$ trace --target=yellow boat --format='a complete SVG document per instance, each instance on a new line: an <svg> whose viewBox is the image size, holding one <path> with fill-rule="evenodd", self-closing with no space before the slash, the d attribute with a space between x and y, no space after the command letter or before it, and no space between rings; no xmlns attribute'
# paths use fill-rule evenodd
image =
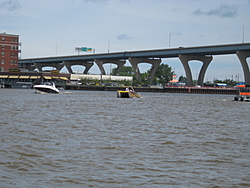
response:
<svg viewBox="0 0 250 188"><path fill-rule="evenodd" d="M117 92L117 97L120 98L142 98L140 94L136 92L125 91L119 90Z"/></svg>

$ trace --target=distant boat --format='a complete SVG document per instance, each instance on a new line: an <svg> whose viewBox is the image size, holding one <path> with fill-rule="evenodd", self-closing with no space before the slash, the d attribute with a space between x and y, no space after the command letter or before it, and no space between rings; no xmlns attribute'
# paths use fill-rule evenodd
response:
<svg viewBox="0 0 250 188"><path fill-rule="evenodd" d="M246 87L246 85L244 84L240 85L236 85L236 87Z"/></svg>
<svg viewBox="0 0 250 188"><path fill-rule="evenodd" d="M242 87L240 87L239 89L238 87L237 94L234 99L236 101L248 101L249 103L250 99L250 88Z"/></svg>
<svg viewBox="0 0 250 188"><path fill-rule="evenodd" d="M60 91L56 88L54 83L52 82L47 82L43 83L39 85L35 85L34 87L36 91L36 93L40 93L45 94L43 93L49 94L47 93L58 94L59 92Z"/></svg>
<svg viewBox="0 0 250 188"><path fill-rule="evenodd" d="M245 82L241 82L237 84L236 87L246 87Z"/></svg>
<svg viewBox="0 0 250 188"><path fill-rule="evenodd" d="M142 98L140 94L136 92L125 91L119 90L117 92L117 97L120 98Z"/></svg>

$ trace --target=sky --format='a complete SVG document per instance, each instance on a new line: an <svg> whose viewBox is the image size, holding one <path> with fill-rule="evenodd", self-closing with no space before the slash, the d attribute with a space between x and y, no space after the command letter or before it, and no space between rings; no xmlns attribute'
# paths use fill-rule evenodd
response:
<svg viewBox="0 0 250 188"><path fill-rule="evenodd" d="M250 43L250 0L41 0L0 0L0 33L16 34L20 36L21 48L21 58L51 57L55 56L78 55L74 47L85 47L94 48L93 52L80 52L81 55L93 53L101 53L130 51L186 47L243 43ZM236 55L221 55L219 56L213 56L213 60L207 70L204 81L211 81L215 79L222 79L245 80L240 62ZM184 68L178 58L164 58L161 63L168 64L174 70L178 77L185 74ZM189 64L191 68L193 79L196 79L202 65L201 61L190 61ZM146 62L139 65L141 73L146 72L152 66ZM95 64L89 71L92 74L100 74L100 71ZM73 71L82 73L85 67L79 66L73 66ZM110 65L103 66L108 74ZM125 66L131 66L128 62ZM112 67L117 67L113 63ZM247 60L249 65L249 57ZM66 69L61 70L66 72Z"/></svg>

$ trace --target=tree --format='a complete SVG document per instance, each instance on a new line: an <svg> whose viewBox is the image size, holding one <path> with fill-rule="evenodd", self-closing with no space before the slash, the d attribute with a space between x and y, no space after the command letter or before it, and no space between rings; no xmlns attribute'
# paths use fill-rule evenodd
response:
<svg viewBox="0 0 250 188"><path fill-rule="evenodd" d="M161 83L163 85L164 85L170 81L171 80L174 73L172 70L173 69L166 64L161 64L157 69L155 73L154 80L154 82ZM148 73L150 72L149 70Z"/></svg>
<svg viewBox="0 0 250 188"><path fill-rule="evenodd" d="M236 85L238 83L236 81L229 79L225 79L224 81L227 85L232 87Z"/></svg>
<svg viewBox="0 0 250 188"><path fill-rule="evenodd" d="M223 81L216 78L216 79L213 80L214 83L225 83Z"/></svg>
<svg viewBox="0 0 250 188"><path fill-rule="evenodd" d="M180 76L178 81L181 82L187 82L187 78L182 75Z"/></svg>
<svg viewBox="0 0 250 188"><path fill-rule="evenodd" d="M229 79L222 80L214 79L214 81L212 82L217 83L225 83L229 86L231 86L231 87L236 85L238 83L236 81Z"/></svg>
<svg viewBox="0 0 250 188"><path fill-rule="evenodd" d="M161 83L163 86L171 80L174 73L172 70L173 69L166 64L161 64L157 69L154 76L153 81L153 83ZM151 71L151 69L148 70L144 73L139 74L141 75L141 81L135 79L135 73L132 67L128 66L123 66L121 69L121 71L119 73L120 76L133 76L133 83L140 84L148 84L149 77L148 79L148 77ZM112 71L112 75L114 75L114 74L117 69L118 68L113 68Z"/></svg>
<svg viewBox="0 0 250 188"><path fill-rule="evenodd" d="M123 66L120 71L119 74L121 76L130 76L134 75L134 72L132 67L128 66ZM113 68L112 71L112 75L114 75L114 74L117 69L118 68Z"/></svg>

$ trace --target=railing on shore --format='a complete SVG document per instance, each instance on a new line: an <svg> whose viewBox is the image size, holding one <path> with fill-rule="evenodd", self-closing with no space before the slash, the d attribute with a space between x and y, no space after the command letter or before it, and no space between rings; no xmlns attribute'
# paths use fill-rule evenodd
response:
<svg viewBox="0 0 250 188"><path fill-rule="evenodd" d="M179 86L171 86L167 87L161 88L139 87L135 87L136 92L156 92L175 93L185 93L204 94L225 94L236 95L238 90L234 87L229 88L213 87L197 87ZM63 88L66 90L81 90L100 91L110 91L125 90L125 87L105 86L94 86L76 85L57 85L55 86L59 88ZM13 88L13 86L11 85L6 84L2 84L0 88Z"/></svg>
<svg viewBox="0 0 250 188"><path fill-rule="evenodd" d="M237 91L237 89L235 88L230 88L210 87L199 87L201 88L195 87L191 87L184 86L180 87L169 87L159 88L139 87L135 87L135 90L138 92L156 92L175 93L187 93L206 94L227 94L236 95ZM69 90L83 90L102 91L110 91L125 90L125 87L104 86L85 86L79 85L81 86L75 85L68 85L64 86L64 89Z"/></svg>

